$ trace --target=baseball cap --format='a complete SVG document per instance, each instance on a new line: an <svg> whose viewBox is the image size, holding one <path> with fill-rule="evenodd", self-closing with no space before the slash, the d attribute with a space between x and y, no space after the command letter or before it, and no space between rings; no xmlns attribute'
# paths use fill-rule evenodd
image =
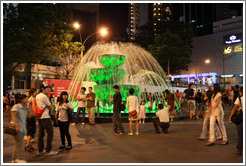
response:
<svg viewBox="0 0 246 166"><path fill-rule="evenodd" d="M42 89L43 87L43 89L47 88L51 88L52 87L45 82L44 82L40 85L40 89Z"/></svg>

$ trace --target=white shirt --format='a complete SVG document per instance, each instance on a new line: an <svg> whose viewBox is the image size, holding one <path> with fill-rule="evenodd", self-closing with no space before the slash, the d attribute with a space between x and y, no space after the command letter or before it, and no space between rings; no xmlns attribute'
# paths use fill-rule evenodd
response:
<svg viewBox="0 0 246 166"><path fill-rule="evenodd" d="M234 103L235 104L242 108L242 112L243 110L243 96L240 97L241 101L241 105L238 97Z"/></svg>
<svg viewBox="0 0 246 166"><path fill-rule="evenodd" d="M212 116L218 116L224 114L222 104L222 100L220 99L218 106L215 108L213 108L213 104L212 103L216 103L215 102L218 98L222 96L222 95L219 91L214 98L214 94L211 99L211 103L212 108L211 113Z"/></svg>
<svg viewBox="0 0 246 166"><path fill-rule="evenodd" d="M40 92L42 93L39 93L36 97L37 106L41 109L45 109L43 108L50 106L51 104L48 97L44 93ZM39 117L41 118L39 119L50 118L49 114L49 110L46 108L41 117Z"/></svg>
<svg viewBox="0 0 246 166"><path fill-rule="evenodd" d="M163 109L162 109L157 112L156 111L156 116L159 117L160 122L168 123L169 122L169 118L168 114L169 108L167 107Z"/></svg>
<svg viewBox="0 0 246 166"><path fill-rule="evenodd" d="M59 110L58 120L63 122L67 122L68 120L68 118L67 107L63 106L63 104L59 105L58 103L56 109L58 112ZM69 102L66 104L70 106L68 107L73 107L71 102Z"/></svg>
<svg viewBox="0 0 246 166"><path fill-rule="evenodd" d="M128 110L130 112L134 110L137 110L135 111L139 112L139 107L138 98L136 96L130 95L132 96L127 97L126 101Z"/></svg>
<svg viewBox="0 0 246 166"><path fill-rule="evenodd" d="M78 101L78 107L86 107L86 101ZM77 97L77 98L81 98L85 99L86 98L86 94L79 93Z"/></svg>

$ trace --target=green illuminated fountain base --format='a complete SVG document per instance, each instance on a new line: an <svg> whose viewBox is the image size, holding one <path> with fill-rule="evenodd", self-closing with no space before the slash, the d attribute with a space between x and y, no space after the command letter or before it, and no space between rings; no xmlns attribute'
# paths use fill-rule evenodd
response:
<svg viewBox="0 0 246 166"><path fill-rule="evenodd" d="M113 89L114 84L109 84L105 85L95 85L93 88L96 95L99 100L99 104L100 108L101 108L99 112L102 113L113 113L113 103L110 102L110 94L114 95L115 93ZM139 95L140 91L140 89L138 86L134 85L119 85L120 91L122 98L122 103L125 104L126 104L126 99L129 95L129 91L132 87L135 91L135 93L134 93L136 96ZM128 111L126 110L121 113L127 113Z"/></svg>

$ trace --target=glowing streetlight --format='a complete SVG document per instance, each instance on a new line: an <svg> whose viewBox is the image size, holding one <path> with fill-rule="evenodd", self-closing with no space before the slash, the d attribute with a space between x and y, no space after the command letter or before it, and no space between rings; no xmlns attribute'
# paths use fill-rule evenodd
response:
<svg viewBox="0 0 246 166"><path fill-rule="evenodd" d="M205 61L206 64L209 64L210 62L209 58L208 60L207 58Z"/></svg>
<svg viewBox="0 0 246 166"><path fill-rule="evenodd" d="M101 37L102 36L106 36L108 33L107 29L103 28L100 30Z"/></svg>
<svg viewBox="0 0 246 166"><path fill-rule="evenodd" d="M80 28L80 24L78 23L74 23L73 25L75 29L79 29Z"/></svg>
<svg viewBox="0 0 246 166"><path fill-rule="evenodd" d="M85 50L85 46L84 46L87 40L91 37L96 34L99 34L104 37L105 36L109 33L108 32L106 28L101 28L100 31L93 33L87 37L83 42L82 39L82 38L80 30L80 24L76 22L73 24L73 26L74 28L79 30L80 40L82 45L81 56L82 59L83 55L83 51Z"/></svg>

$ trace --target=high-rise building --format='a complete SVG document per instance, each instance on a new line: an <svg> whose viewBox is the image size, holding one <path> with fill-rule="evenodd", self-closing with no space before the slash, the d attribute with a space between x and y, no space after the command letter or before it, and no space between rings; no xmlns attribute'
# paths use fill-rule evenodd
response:
<svg viewBox="0 0 246 166"><path fill-rule="evenodd" d="M193 26L194 34L198 36L206 35L208 34L212 34L213 32L213 22L231 18L234 18L242 15L242 5L233 3L223 3L219 4L215 3L186 3L181 5L179 8L180 12L180 21L184 23L185 24L189 24Z"/></svg>
<svg viewBox="0 0 246 166"><path fill-rule="evenodd" d="M139 27L144 25L148 22L153 22L154 26L159 22L163 22L173 21L172 6L172 4L168 3L156 3L152 4L146 3L131 3L129 6L129 19L128 32L130 41L135 39L134 37L136 34ZM156 31L156 29L153 30Z"/></svg>

